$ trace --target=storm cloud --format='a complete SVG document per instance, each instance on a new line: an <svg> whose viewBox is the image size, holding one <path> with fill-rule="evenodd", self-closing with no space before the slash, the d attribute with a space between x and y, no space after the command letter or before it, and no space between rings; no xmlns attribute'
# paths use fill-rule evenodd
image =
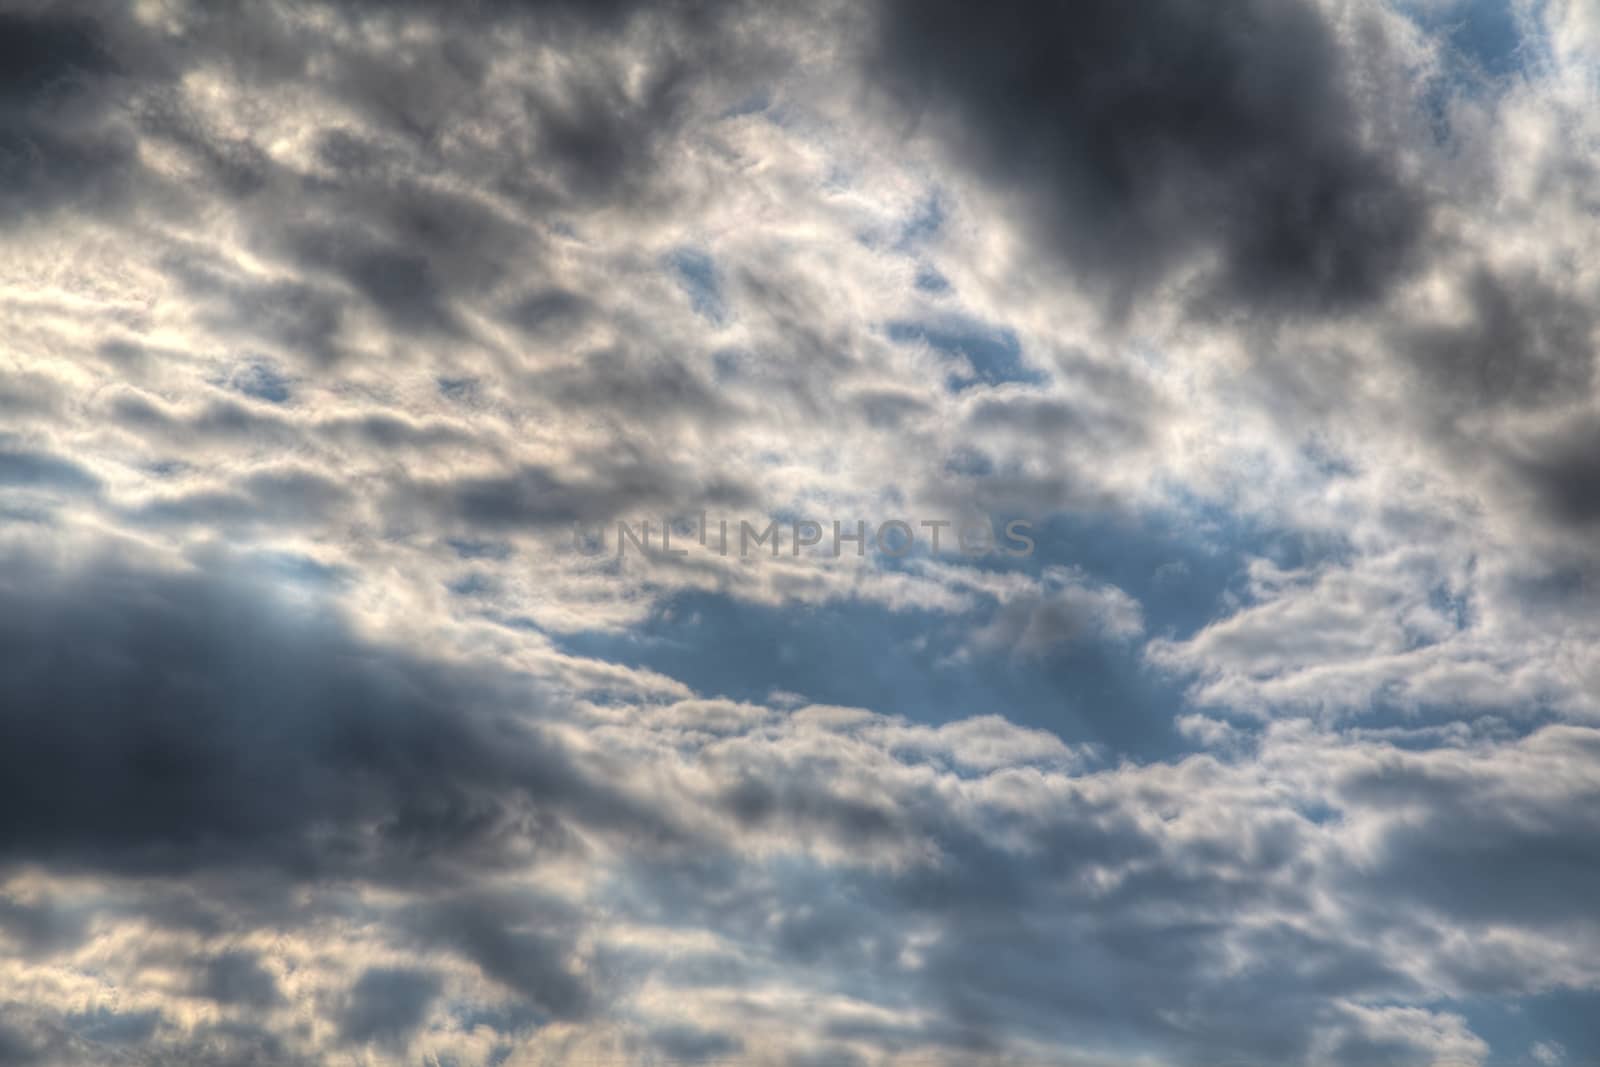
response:
<svg viewBox="0 0 1600 1067"><path fill-rule="evenodd" d="M1114 302L1128 299L1198 259L1214 259L1205 284L1225 307L1348 310L1378 300L1414 261L1428 230L1428 197L1371 137L1356 48L1384 49L1383 25L1357 5L1346 22L1315 3L1093 3L1068 6L1023 1L982 9L959 3L891 3L884 6L877 53L889 89L948 142L957 159L1018 199L1023 228L1040 234L1086 278L1103 283Z"/></svg>

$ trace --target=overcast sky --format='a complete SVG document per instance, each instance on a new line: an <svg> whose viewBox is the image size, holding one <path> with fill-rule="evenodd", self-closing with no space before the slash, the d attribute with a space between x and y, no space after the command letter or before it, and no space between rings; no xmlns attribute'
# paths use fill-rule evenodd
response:
<svg viewBox="0 0 1600 1067"><path fill-rule="evenodd" d="M474 0L0 1L0 1065L759 1065L763 1067L1385 1067L1432 1064L1579 1067L1600 1062L1600 17L1594 0ZM779 552L737 541L776 520Z"/></svg>

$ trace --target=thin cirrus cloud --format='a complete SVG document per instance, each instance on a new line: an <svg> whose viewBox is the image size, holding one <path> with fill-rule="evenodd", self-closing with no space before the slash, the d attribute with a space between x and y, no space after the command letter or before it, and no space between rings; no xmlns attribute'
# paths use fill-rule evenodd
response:
<svg viewBox="0 0 1600 1067"><path fill-rule="evenodd" d="M1369 0L1107 3L361 2L0 4L0 1064L320 1063L1581 1064L1597 1055L1597 708L1594 142L1600 24L1581 1ZM914 551L719 553L683 523L910 523ZM932 547L922 521L1027 523L1035 550L1018 556ZM618 550L615 523L654 525L652 550ZM610 530L608 552L577 552L573 525Z"/></svg>

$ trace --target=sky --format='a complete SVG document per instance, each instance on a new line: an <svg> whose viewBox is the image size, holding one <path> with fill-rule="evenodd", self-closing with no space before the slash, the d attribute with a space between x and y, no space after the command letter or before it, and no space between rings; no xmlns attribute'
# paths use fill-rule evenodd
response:
<svg viewBox="0 0 1600 1067"><path fill-rule="evenodd" d="M1600 13L1592 0L467 0L0 0L0 1067L127 1065L970 1067L1578 1067L1600 1063Z"/></svg>

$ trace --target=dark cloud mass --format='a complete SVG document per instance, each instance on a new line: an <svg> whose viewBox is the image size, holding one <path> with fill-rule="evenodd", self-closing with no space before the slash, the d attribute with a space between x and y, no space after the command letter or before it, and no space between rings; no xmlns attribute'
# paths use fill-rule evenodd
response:
<svg viewBox="0 0 1600 1067"><path fill-rule="evenodd" d="M437 976L423 972L394 969L371 969L364 972L352 988L339 1022L341 1036L354 1043L382 1042L391 1043L402 1042L420 1024L429 1005L439 993L440 983Z"/></svg>
<svg viewBox="0 0 1600 1067"><path fill-rule="evenodd" d="M507 839L521 834L529 819L571 803L620 815L628 805L586 778L537 727L539 695L529 689L514 697L514 681L469 677L353 641L337 619L317 610L263 604L259 588L192 575L147 574L105 563L57 585L33 561L13 558L4 571L7 619L0 631L5 696L0 783L0 859L42 859L72 867L172 873L244 865L315 877L346 871L407 880L426 874L446 881L481 864L494 867Z"/></svg>
<svg viewBox="0 0 1600 1067"><path fill-rule="evenodd" d="M277 981L271 972L265 969L253 954L237 950L223 953L205 962L197 984L200 993L221 1004L244 1004L259 1008L269 1007L280 1002L281 996Z"/></svg>
<svg viewBox="0 0 1600 1067"><path fill-rule="evenodd" d="M115 113L114 80L120 71L118 63L95 20L68 14L0 12L0 133L0 226L36 220L42 213L70 203L101 207L119 195L135 165L136 142Z"/></svg>
<svg viewBox="0 0 1600 1067"><path fill-rule="evenodd" d="M1070 5L1022 0L991 5L908 1L886 3L878 31L882 74L891 92L949 143L958 160L1019 199L1020 221L1068 259L1083 276L1104 281L1119 300L1137 294L1198 257L1216 256L1208 284L1230 306L1347 309L1377 300L1413 261L1427 229L1428 200L1375 145L1367 144L1351 55L1332 20L1313 3L1242 0L1216 4L1103 0Z"/></svg>

